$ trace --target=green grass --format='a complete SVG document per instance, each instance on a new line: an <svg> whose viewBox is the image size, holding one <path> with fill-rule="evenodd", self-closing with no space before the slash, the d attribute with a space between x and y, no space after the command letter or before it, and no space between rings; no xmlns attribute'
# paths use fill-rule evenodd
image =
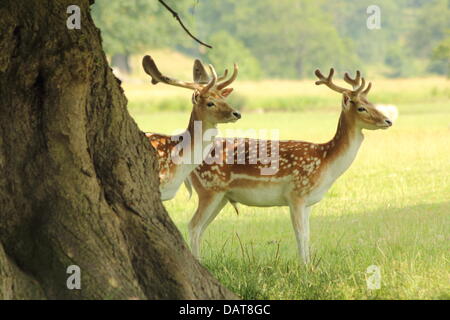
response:
<svg viewBox="0 0 450 320"><path fill-rule="evenodd" d="M334 185L323 200L313 208L311 216L311 237L314 266L306 268L298 263L296 244L287 207L262 208L242 207L239 217L228 204L205 232L202 251L203 263L222 283L245 299L450 299L450 103L446 102L410 103L399 104L400 116L393 128L385 131L366 132L366 138L353 165ZM332 111L300 112L244 113L241 120L231 125L222 125L221 129L231 128L280 129L281 137L321 142L332 137L337 123L339 107ZM189 112L156 113L129 108L142 130L169 133L187 126ZM173 201L165 202L168 212L187 240L187 225L195 210L197 201L195 196L190 201L184 187ZM371 264L381 267L381 290L368 290L365 282L366 270Z"/></svg>

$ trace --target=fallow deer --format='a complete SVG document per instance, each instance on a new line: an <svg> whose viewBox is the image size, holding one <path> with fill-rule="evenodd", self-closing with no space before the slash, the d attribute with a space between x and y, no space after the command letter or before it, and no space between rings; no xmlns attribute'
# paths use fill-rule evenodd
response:
<svg viewBox="0 0 450 320"><path fill-rule="evenodd" d="M230 78L226 79L227 69L222 77L218 77L214 68L210 64L211 79L207 74L201 62L196 60L194 66L194 82L185 82L164 76L158 69L153 59L148 55L143 58L143 67L146 73L150 75L154 85L160 82L193 90L192 100L193 106L188 127L185 132L175 136L153 133L145 133L151 144L156 150L158 159L161 197L163 201L172 199L183 182L208 153L212 141L204 141L203 137L204 133L211 129L215 129L219 123L234 122L241 118L241 114L229 105L225 100L234 89L227 88L236 78L238 74L238 66L234 64L234 71ZM179 147L182 140L186 138L187 146L180 152L184 157L188 154L187 162L174 161L174 157L180 153ZM194 160L199 156L199 161ZM200 136L196 138L196 134Z"/></svg>
<svg viewBox="0 0 450 320"><path fill-rule="evenodd" d="M291 218L297 242L300 258L305 263L310 262L309 243L309 218L311 207L320 201L331 186L349 167L353 161L363 140L362 129L385 129L391 127L394 119L389 117L366 99L371 86L370 82L365 89L365 78L361 79L359 71L354 79L345 74L344 80L353 86L353 90L337 86L332 79L335 69L331 69L327 78L318 70L314 71L317 77L316 85L324 84L333 90L342 94L342 108L336 132L332 139L325 143L314 143L290 140L286 141L271 141L266 147L271 153L278 146L278 167L273 175L261 175L260 170L272 165L261 162L259 157L255 162L256 154L260 154L261 144L252 139L242 139L234 140L234 145L229 145L229 139L216 139L216 143L221 146L219 156L215 155L217 162L212 164L204 163L191 173L188 182L194 186L199 198L197 209L189 224L189 233L193 254L199 259L201 237L205 230L225 205L229 202L236 208L237 202L249 206L265 207L276 206L289 206ZM224 161L229 156L228 152L232 152L234 156L239 147L239 143L245 144L245 164L228 164Z"/></svg>

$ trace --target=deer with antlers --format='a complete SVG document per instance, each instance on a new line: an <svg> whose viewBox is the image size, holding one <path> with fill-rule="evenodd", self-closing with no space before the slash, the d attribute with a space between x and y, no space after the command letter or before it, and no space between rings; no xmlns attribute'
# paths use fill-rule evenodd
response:
<svg viewBox="0 0 450 320"><path fill-rule="evenodd" d="M342 94L342 108L336 132L332 139L325 143L314 143L290 140L286 141L268 141L269 152L278 151L278 166L272 175L260 175L261 169L271 165L254 158L262 146L251 139L240 139L231 147L225 139L221 141L216 138L216 142L224 145L216 163L209 164L205 162L191 173L188 183L193 185L199 198L198 207L189 224L189 234L193 253L198 259L200 252L200 240L205 230L225 205L229 202L236 208L237 203L256 207L289 206L291 219L297 242L300 258L305 263L310 262L309 243L310 232L309 225L309 217L312 206L320 201L331 186L349 167L353 161L363 140L362 129L386 129L392 126L393 120L366 99L371 87L370 82L366 88L365 81L358 72L353 80L346 72L344 80L352 86L352 90L337 86L333 81L334 70L332 68L327 78L317 69L315 73L318 78L316 85L325 85L334 91ZM228 152L236 153L239 143L245 144L245 164L225 164L223 160L230 156Z"/></svg>
<svg viewBox="0 0 450 320"><path fill-rule="evenodd" d="M163 75L158 69L153 59L148 55L143 58L143 67L146 73L152 77L152 84L163 83L193 90L192 100L193 106L188 127L184 133L174 136L152 133L145 133L152 146L156 149L159 167L160 189L162 201L172 199L183 182L208 153L211 142L203 139L205 133L216 128L219 123L225 123L234 122L241 118L241 114L229 105L225 100L234 89L228 87L236 78L238 74L238 66L234 64L234 71L230 78L226 79L228 71L226 69L223 76L218 77L213 66L209 65L211 77L207 73L202 63L197 59L194 64L194 82L187 82L173 79ZM180 150L183 141L185 147ZM179 158L180 153L184 161Z"/></svg>

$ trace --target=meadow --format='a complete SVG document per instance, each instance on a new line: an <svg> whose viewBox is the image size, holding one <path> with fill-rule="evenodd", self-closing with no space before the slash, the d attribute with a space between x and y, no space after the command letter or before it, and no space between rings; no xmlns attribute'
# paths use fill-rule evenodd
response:
<svg viewBox="0 0 450 320"><path fill-rule="evenodd" d="M450 82L442 78L400 80L375 80L370 100L377 103L396 104L401 115L390 130L365 132L365 140L353 165L333 186L322 201L313 207L311 218L312 265L306 267L299 264L295 239L287 207L258 208L241 206L239 217L230 205L226 206L205 232L202 250L202 262L223 284L245 299L450 299ZM326 89L315 87L312 80L298 81L272 81L236 83L235 101L242 108L243 118L235 124L220 126L223 133L227 129L280 129L280 138L322 142L331 138L335 131L340 110L340 97ZM129 101L129 111L143 131L161 132L169 134L186 127L189 117L190 93L186 90L140 82L129 83L123 85ZM188 242L187 225L195 210L197 201L195 193L191 200L183 187L175 199L165 203L167 211ZM381 289L369 290L366 284L367 267L377 265L381 271Z"/></svg>

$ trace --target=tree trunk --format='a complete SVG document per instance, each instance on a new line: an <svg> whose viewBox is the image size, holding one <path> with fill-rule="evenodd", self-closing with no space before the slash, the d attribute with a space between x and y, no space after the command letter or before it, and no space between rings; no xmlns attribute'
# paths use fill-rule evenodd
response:
<svg viewBox="0 0 450 320"><path fill-rule="evenodd" d="M88 13L92 0L1 0L0 6L0 299L34 298L41 299L208 299L236 298L233 294L223 287L194 259L177 229L167 214L159 198L157 168L154 151L127 111L127 101L118 81L111 72L102 49L100 34ZM67 7L73 4L81 6L81 30L68 30L66 26ZM69 290L66 284L68 276L67 269L71 264L81 267L81 290Z"/></svg>
<svg viewBox="0 0 450 320"><path fill-rule="evenodd" d="M127 54L116 54L112 56L111 61L111 65L112 67L117 69L121 74L125 74L127 75L131 73L131 68L129 62L129 55Z"/></svg>
<svg viewBox="0 0 450 320"><path fill-rule="evenodd" d="M450 79L450 58L448 58L447 61L447 79Z"/></svg>

